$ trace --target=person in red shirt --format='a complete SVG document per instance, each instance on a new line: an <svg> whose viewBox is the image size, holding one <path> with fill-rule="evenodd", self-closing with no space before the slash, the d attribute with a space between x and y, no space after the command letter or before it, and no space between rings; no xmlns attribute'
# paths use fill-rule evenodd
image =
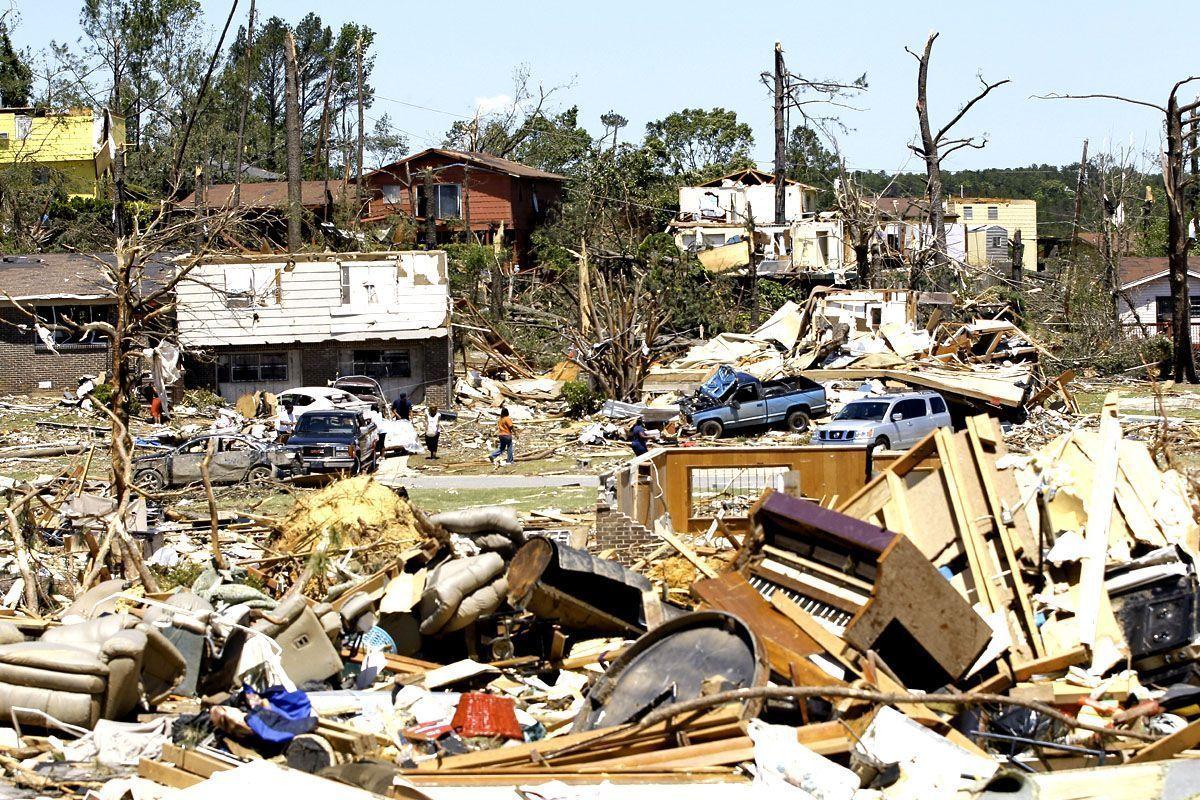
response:
<svg viewBox="0 0 1200 800"><path fill-rule="evenodd" d="M154 424L163 424L163 406L161 398L156 392L150 403L150 413L151 419Z"/></svg>

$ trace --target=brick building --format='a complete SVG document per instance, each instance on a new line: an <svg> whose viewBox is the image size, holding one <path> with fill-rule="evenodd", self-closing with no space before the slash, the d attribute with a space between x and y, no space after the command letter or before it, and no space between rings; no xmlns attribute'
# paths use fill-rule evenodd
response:
<svg viewBox="0 0 1200 800"><path fill-rule="evenodd" d="M94 334L82 337L56 325L55 321L64 318L79 324L111 320L114 306L108 287L103 283L103 271L95 259L112 259L111 255L94 256L75 252L32 255L9 255L0 259L0 392L20 393L74 389L80 376L91 376L111 370L111 350L107 340ZM35 312L45 324L46 334L40 337L27 311Z"/></svg>
<svg viewBox="0 0 1200 800"><path fill-rule="evenodd" d="M565 177L490 154L431 148L365 174L364 181L370 192L370 200L363 221L382 223L398 216L411 218L416 226L420 243L425 241L427 212L434 217L438 244L449 242L462 235L466 225L486 245L501 237L511 247L517 264L527 265L531 259L529 234L559 202ZM427 171L432 190L429 201L425 196Z"/></svg>

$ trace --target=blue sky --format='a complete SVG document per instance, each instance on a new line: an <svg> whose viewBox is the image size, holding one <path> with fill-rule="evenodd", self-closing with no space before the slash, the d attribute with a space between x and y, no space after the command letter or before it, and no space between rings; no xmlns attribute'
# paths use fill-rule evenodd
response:
<svg viewBox="0 0 1200 800"><path fill-rule="evenodd" d="M855 168L892 170L921 168L905 147L915 132L915 61L903 47L921 48L931 27L940 31L931 68L931 105L935 125L949 118L977 89L979 72L990 80L1013 79L974 109L955 131L990 135L985 151L959 151L947 161L947 168L1069 163L1077 160L1082 138L1090 138L1092 150L1130 146L1154 153L1160 144L1154 111L1109 101L1039 100L1030 96L1053 91L1117 93L1162 102L1175 79L1200 72L1200 54L1194 34L1161 36L1194 15L1195 3L1178 0L1115 1L1015 0L1001 4L939 4L936 13L923 13L920 4L847 0L825 3L616 0L594 3L535 0L506 4L490 2L414 3L401 0L258 0L259 13L295 20L311 9L333 26L353 19L378 31L375 83L379 97L370 117L388 112L395 125L409 133L414 150L439 141L456 114L466 115L511 93L513 68L524 62L544 85L569 84L559 95L560 105L578 104L584 124L599 133L599 116L613 108L631 120L625 134L640 137L644 123L685 107L727 106L754 127L756 159L768 165L772 157L770 99L758 73L770 67L774 41L783 41L790 69L817 77L853 78L866 71L871 90L842 118L851 129L841 144ZM16 5L22 19L13 36L19 46L40 46L52 38L72 41L78 36L76 0L2 0ZM223 0L203 0L213 38L230 5ZM241 0L238 13L243 22L250 0Z"/></svg>

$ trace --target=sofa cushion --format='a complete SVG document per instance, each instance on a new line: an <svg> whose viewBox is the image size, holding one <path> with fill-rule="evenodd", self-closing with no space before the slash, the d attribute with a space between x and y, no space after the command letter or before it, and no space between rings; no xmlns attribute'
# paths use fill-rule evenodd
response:
<svg viewBox="0 0 1200 800"><path fill-rule="evenodd" d="M116 610L117 599L108 599L113 595L124 590L129 585L126 581L119 579L113 579L98 584L75 598L74 602L63 612L62 619L65 624L93 618L101 614Z"/></svg>
<svg viewBox="0 0 1200 800"><path fill-rule="evenodd" d="M108 669L105 663L95 654L83 648L61 643L38 641L0 645L0 664L47 670L63 673L102 676L107 676Z"/></svg>
<svg viewBox="0 0 1200 800"><path fill-rule="evenodd" d="M115 614L100 617L95 619L69 624L47 629L39 639L43 642L52 642L80 646L101 644L117 633L137 623L137 619L129 614Z"/></svg>
<svg viewBox="0 0 1200 800"><path fill-rule="evenodd" d="M55 690L42 687L13 684L0 684L0 717L7 721L13 713L23 723L41 726L46 725L46 718L38 714L13 709L33 709L47 714L60 721L90 729L94 727L100 715L101 701L97 694Z"/></svg>
<svg viewBox="0 0 1200 800"><path fill-rule="evenodd" d="M24 633L12 622L5 620L0 620L0 644L6 644L22 642L26 640Z"/></svg>

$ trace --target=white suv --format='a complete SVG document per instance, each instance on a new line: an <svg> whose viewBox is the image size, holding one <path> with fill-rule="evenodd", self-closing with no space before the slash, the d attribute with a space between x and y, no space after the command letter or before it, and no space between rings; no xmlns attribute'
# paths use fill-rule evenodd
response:
<svg viewBox="0 0 1200 800"><path fill-rule="evenodd" d="M811 443L821 446L873 446L878 449L906 450L937 428L953 426L944 399L936 392L924 391L862 398L848 403L836 414L831 422L817 428Z"/></svg>

